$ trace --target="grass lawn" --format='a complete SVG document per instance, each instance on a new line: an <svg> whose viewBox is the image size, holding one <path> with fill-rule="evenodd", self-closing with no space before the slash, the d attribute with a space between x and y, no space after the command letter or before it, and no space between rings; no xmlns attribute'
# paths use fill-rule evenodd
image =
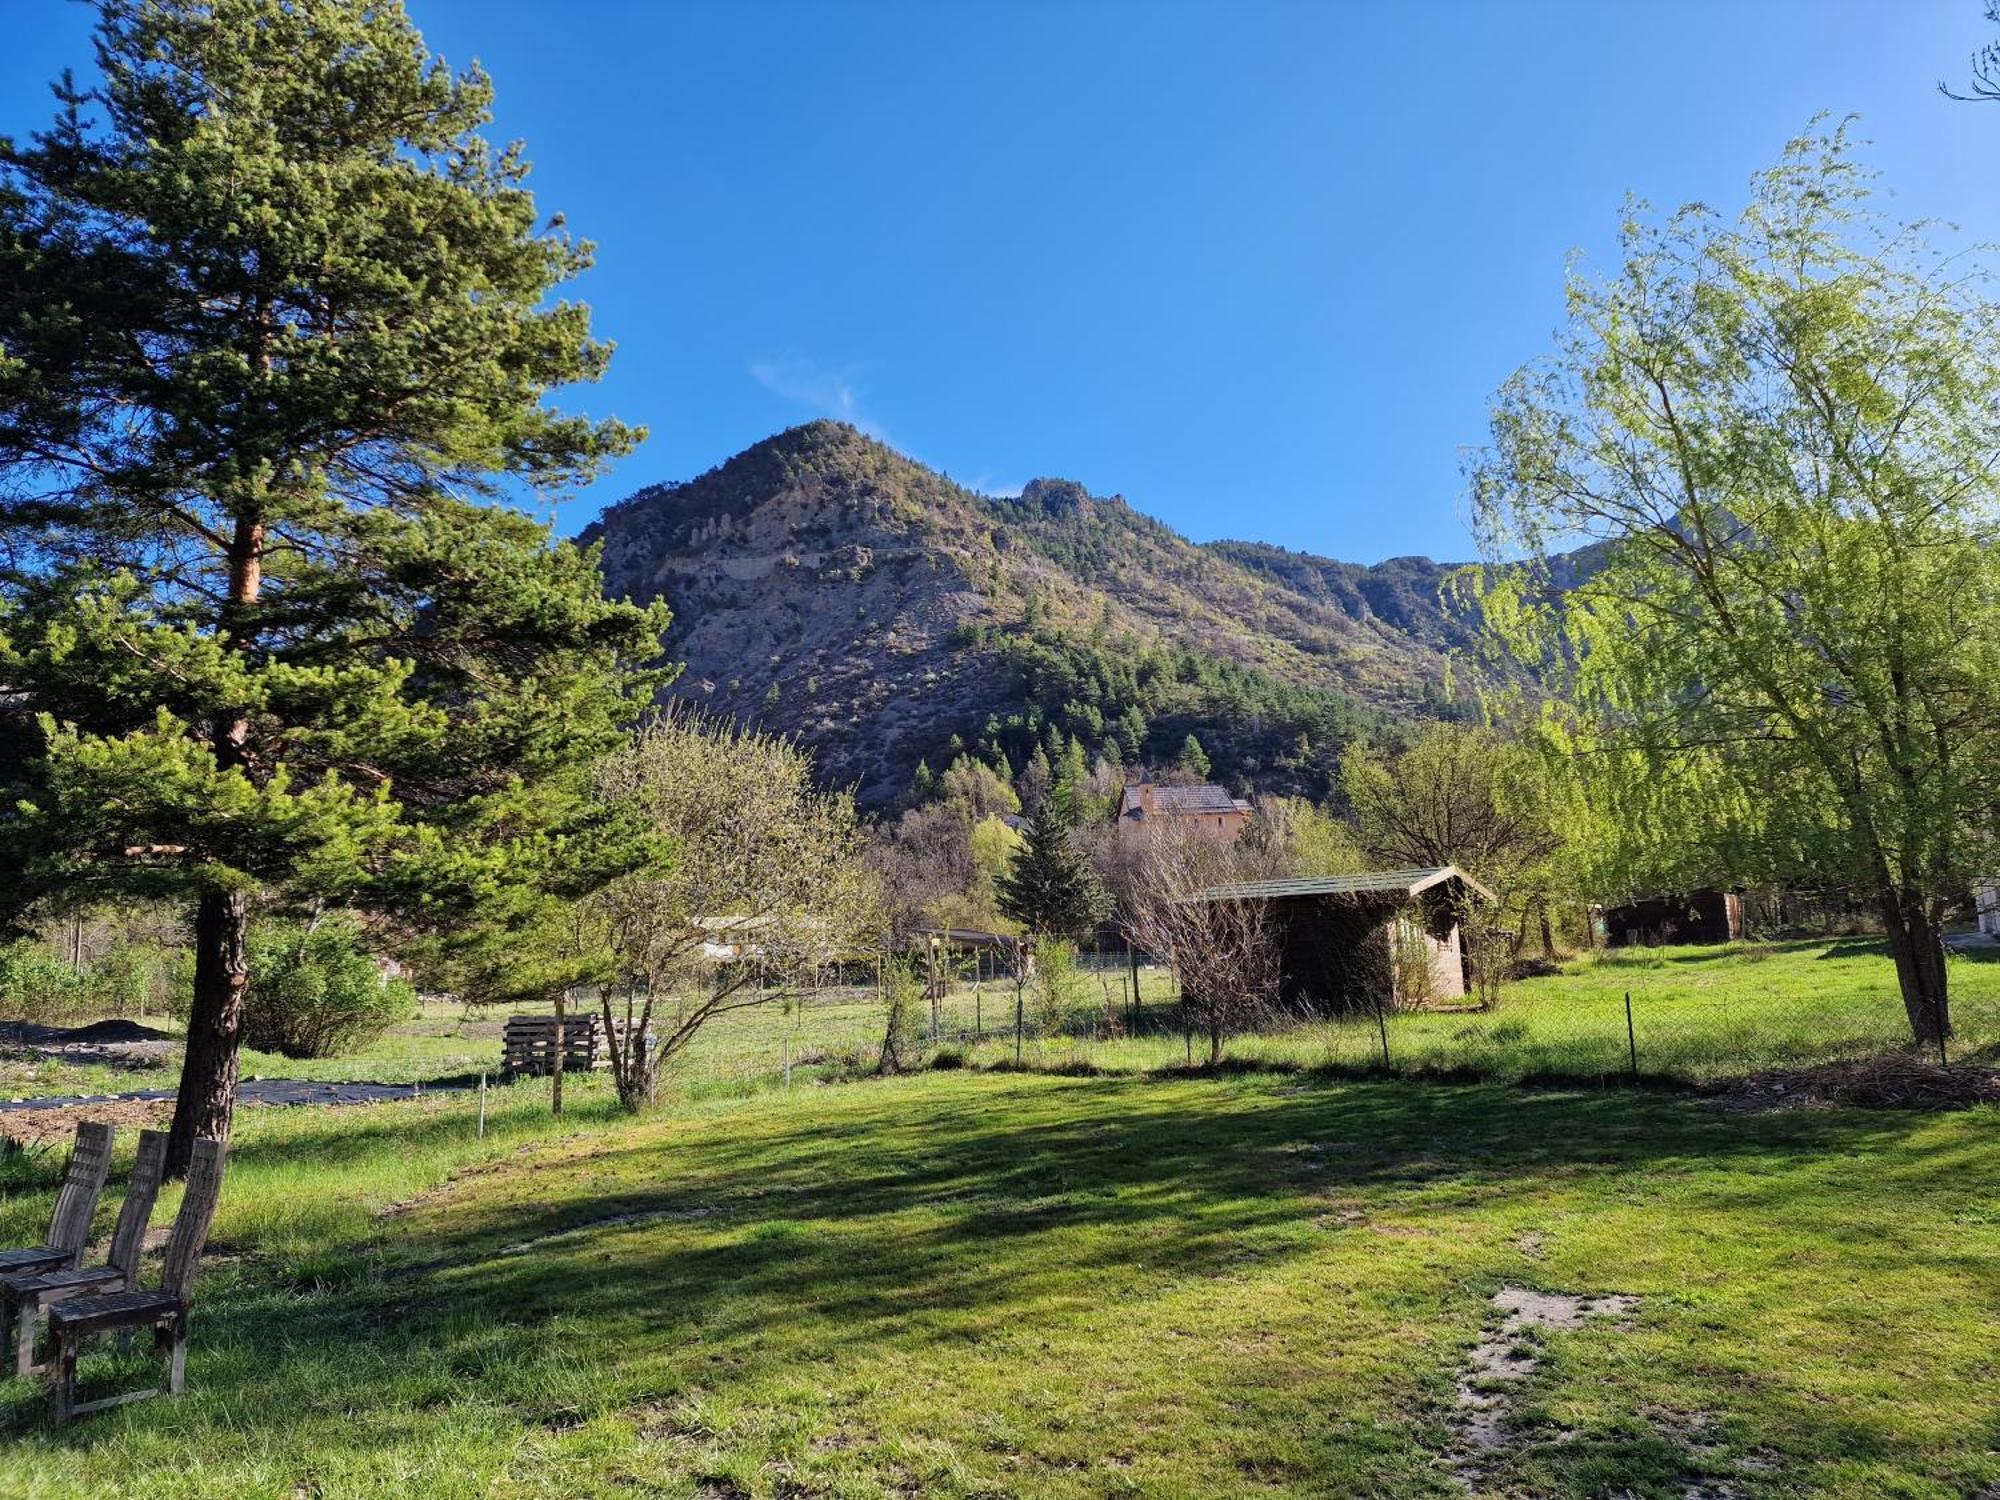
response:
<svg viewBox="0 0 2000 1500"><path fill-rule="evenodd" d="M1317 1020L1229 1043L1231 1058L1337 1071L1379 1071L1386 1029L1391 1071L1507 1081L1565 1078L1595 1082L1629 1073L1633 1051L1648 1078L1705 1085L1753 1072L1872 1055L1909 1041L1891 966L1879 941L1849 940L1619 950L1574 959L1557 975L1517 982L1496 1011L1440 1010L1334 1022ZM675 1072L675 1089L700 1095L745 1092L780 1076L788 1060L801 1077L825 1077L871 1064L881 1039L882 1009L871 987L824 990L791 1007L771 1006L730 1013L706 1028ZM298 1060L246 1050L245 1076L398 1083L462 1080L499 1067L504 1015L468 1013L455 1003L434 1003L358 1052L333 1059ZM1178 1030L1172 977L1158 969L1144 971L1142 1024L1130 1035L1122 972L1085 973L1067 1034L1037 1039L1030 1002L1023 1061L1043 1067L1080 1062L1115 1072L1153 1072L1201 1054ZM1992 1061L2000 1055L2000 948L1951 956L1956 1059ZM143 1071L18 1057L0 1059L0 1098L172 1087L178 1062ZM1014 995L1005 981L958 987L940 1008L940 1023L954 1048L981 1065L1013 1058ZM1633 999L1633 1032L1628 1040L1624 998Z"/></svg>
<svg viewBox="0 0 2000 1500"><path fill-rule="evenodd" d="M532 1084L499 1094L484 1144L461 1098L336 1111L246 1111L199 1304L188 1400L128 1407L61 1432L44 1426L33 1387L6 1386L0 1495L994 1495L1450 1495L1454 1378L1503 1284L1638 1296L1630 1321L1550 1333L1482 1485L1494 1494L1680 1496L1698 1477L1727 1478L1736 1495L1964 1496L2000 1482L2000 1367L1992 1332L2000 1283L2000 1165L1994 1112L1741 1114L1656 1094L1238 1076L1082 1078L952 1070L894 1080L684 1099L648 1122L613 1119L597 1082L558 1132ZM47 1205L46 1163L13 1160L0 1240L31 1238ZM106 1354L86 1374L123 1373Z"/></svg>
<svg viewBox="0 0 2000 1500"><path fill-rule="evenodd" d="M1506 1080L1567 1078L1593 1082L1629 1074L1635 1050L1640 1073L1650 1078L1705 1085L1756 1071L1862 1057L1905 1046L1911 1041L1890 962L1880 941L1852 939L1614 950L1571 960L1559 974L1516 982L1492 1013L1457 1009L1390 1014L1382 1027L1372 1015L1339 1022L1312 1022L1229 1043L1229 1057L1333 1070L1379 1070L1385 1029L1391 1071ZM1950 956L1955 1060L1993 1061L2000 1053L2000 948ZM1185 1038L1168 1030L1088 1047L1091 1064L1116 1070L1157 1070L1187 1057ZM1628 1038L1625 997L1632 996L1632 1032Z"/></svg>

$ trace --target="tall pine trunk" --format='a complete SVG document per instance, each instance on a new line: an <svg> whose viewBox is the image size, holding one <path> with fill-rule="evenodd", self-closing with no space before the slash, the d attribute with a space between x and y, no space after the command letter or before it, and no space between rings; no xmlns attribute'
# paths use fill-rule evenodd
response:
<svg viewBox="0 0 2000 1500"><path fill-rule="evenodd" d="M1921 897L1907 890L1892 890L1881 895L1879 903L1905 1009L1916 1042L1933 1048L1952 1035L1941 928Z"/></svg>
<svg viewBox="0 0 2000 1500"><path fill-rule="evenodd" d="M198 900L194 930L195 975L182 1074L169 1139L166 1172L174 1178L185 1174L196 1138L210 1137L227 1142L237 1093L243 1006L248 979L248 897L241 889L209 889ZM261 594L264 524L254 513L239 515L227 553L228 594L221 621L226 639L238 650L246 649L255 628L249 614ZM225 714L214 730L212 748L218 767L226 771L244 766L251 728L247 714Z"/></svg>
<svg viewBox="0 0 2000 1500"><path fill-rule="evenodd" d="M248 974L248 898L241 890L204 892L198 903L194 927L195 973L182 1074L169 1138L166 1171L174 1177L185 1174L196 1138L228 1139L238 1083L238 1057Z"/></svg>

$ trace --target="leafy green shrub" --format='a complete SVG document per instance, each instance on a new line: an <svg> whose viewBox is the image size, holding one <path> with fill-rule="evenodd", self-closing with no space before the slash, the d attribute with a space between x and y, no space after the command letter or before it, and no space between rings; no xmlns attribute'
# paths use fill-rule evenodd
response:
<svg viewBox="0 0 2000 1500"><path fill-rule="evenodd" d="M924 987L914 964L908 957L899 955L888 960L883 969L885 1020L885 1032L878 1063L878 1073L897 1073L915 1065L923 1048L918 1016L925 999Z"/></svg>
<svg viewBox="0 0 2000 1500"><path fill-rule="evenodd" d="M1087 1004L1087 991L1077 965L1077 950L1072 944L1051 937L1036 937L1032 946L1035 970L1033 1024L1041 1036L1056 1036L1075 1021L1075 1013Z"/></svg>
<svg viewBox="0 0 2000 1500"><path fill-rule="evenodd" d="M91 994L87 976L56 956L44 943L26 939L0 947L0 1009L6 1016L44 1025L72 1020L90 1008Z"/></svg>
<svg viewBox="0 0 2000 1500"><path fill-rule="evenodd" d="M253 932L250 948L250 980L246 998L243 1036L246 1046L295 1058L330 1057L358 1049L413 1012L416 992L406 980L384 978L363 946L358 928L347 919L323 919L312 926L273 922Z"/></svg>
<svg viewBox="0 0 2000 1500"><path fill-rule="evenodd" d="M43 940L26 939L0 947L0 1018L17 1018L39 1024L69 1024L93 1017L138 1015L161 1008L161 1000L169 995L175 951L152 943L122 943L96 955L80 970Z"/></svg>
<svg viewBox="0 0 2000 1500"><path fill-rule="evenodd" d="M92 961L85 974L89 1010L107 1015L128 1016L156 1009L163 977L169 968L168 956L150 945L127 944L115 948Z"/></svg>

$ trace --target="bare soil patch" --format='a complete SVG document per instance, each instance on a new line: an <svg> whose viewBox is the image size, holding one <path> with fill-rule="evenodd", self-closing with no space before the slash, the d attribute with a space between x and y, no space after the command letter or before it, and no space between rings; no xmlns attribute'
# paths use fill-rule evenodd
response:
<svg viewBox="0 0 2000 1500"><path fill-rule="evenodd" d="M1509 1284L1495 1293L1491 1301L1497 1319L1471 1351L1457 1381L1454 1418L1456 1433L1451 1458L1454 1476L1469 1489L1478 1492L1494 1460L1518 1441L1507 1425L1523 1388L1541 1365L1540 1333L1547 1330L1573 1330L1596 1318L1626 1318L1637 1306L1637 1298L1622 1294L1580 1295L1550 1292Z"/></svg>
<svg viewBox="0 0 2000 1500"><path fill-rule="evenodd" d="M128 1019L108 1019L73 1028L48 1026L24 1021L0 1022L0 1049L78 1064L100 1064L144 1069L161 1066L182 1040L177 1036Z"/></svg>
<svg viewBox="0 0 2000 1500"><path fill-rule="evenodd" d="M174 1110L173 1098L157 1100L109 1100L33 1109L0 1112L0 1140L12 1141L31 1150L72 1141L78 1123L88 1121L108 1123L119 1129L167 1128Z"/></svg>
<svg viewBox="0 0 2000 1500"><path fill-rule="evenodd" d="M1723 1107L1746 1111L1841 1108L1846 1107L1927 1110L1963 1109L1985 1104L2000 1104L2000 1068L1968 1063L1945 1065L1908 1054L1890 1054L1860 1061L1832 1063L1799 1070L1775 1070L1754 1074L1714 1097Z"/></svg>

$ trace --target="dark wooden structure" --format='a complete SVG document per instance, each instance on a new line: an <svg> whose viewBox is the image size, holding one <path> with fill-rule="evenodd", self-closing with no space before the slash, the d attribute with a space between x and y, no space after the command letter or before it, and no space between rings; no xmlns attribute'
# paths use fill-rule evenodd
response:
<svg viewBox="0 0 2000 1500"><path fill-rule="evenodd" d="M972 953L979 964L976 979L986 979L987 955L991 955L991 977L999 978L1003 963L1009 973L1019 972L1028 952L1026 940L1015 935L960 928L913 928L909 933L911 951L922 955L926 965L926 999L940 1001L948 992L961 954Z"/></svg>
<svg viewBox="0 0 2000 1500"><path fill-rule="evenodd" d="M1186 900L1253 902L1265 906L1281 952L1281 999L1291 1008L1322 1014L1353 1014L1461 998L1468 988L1459 924L1468 902L1492 902L1492 893L1455 867L1443 866L1342 876L1239 883L1212 888Z"/></svg>
<svg viewBox="0 0 2000 1500"><path fill-rule="evenodd" d="M142 1130L135 1160L104 1265L0 1276L0 1307L15 1331L15 1375L25 1377L37 1371L34 1355L41 1316L48 1307L77 1296L125 1291L134 1288L146 1230L161 1184L168 1140L165 1132Z"/></svg>
<svg viewBox="0 0 2000 1500"><path fill-rule="evenodd" d="M192 1287L220 1195L226 1154L220 1141L204 1138L194 1141L183 1199L167 1243L158 1290L148 1292L135 1287L116 1292L72 1297L49 1307L51 1399L56 1422L66 1422L73 1416L159 1395L157 1387L82 1403L75 1401L76 1364L81 1343L90 1336L152 1328L156 1350L169 1358L168 1394L179 1396L184 1389Z"/></svg>
<svg viewBox="0 0 2000 1500"><path fill-rule="evenodd" d="M518 1015L509 1016L504 1029L502 1073L506 1076L540 1076L552 1073L555 1050L556 1021L553 1015ZM601 1015L594 1009L565 1015L563 1022L564 1070L585 1072L608 1066L610 1056Z"/></svg>
<svg viewBox="0 0 2000 1500"><path fill-rule="evenodd" d="M1666 944L1712 944L1740 940L1744 935L1743 899L1737 893L1705 888L1688 894L1649 898L1608 909L1604 915L1607 943L1611 947Z"/></svg>
<svg viewBox="0 0 2000 1500"><path fill-rule="evenodd" d="M0 1251L0 1275L28 1274L75 1268L87 1241L93 1217L109 1171L114 1133L112 1125L86 1121L77 1126L71 1156L53 1209L48 1237L42 1245Z"/></svg>

